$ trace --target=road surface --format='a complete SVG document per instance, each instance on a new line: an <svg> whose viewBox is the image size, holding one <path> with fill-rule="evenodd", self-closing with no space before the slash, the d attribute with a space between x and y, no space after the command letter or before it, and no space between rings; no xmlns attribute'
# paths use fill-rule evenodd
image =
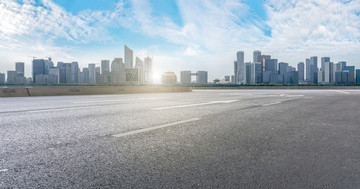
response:
<svg viewBox="0 0 360 189"><path fill-rule="evenodd" d="M83 96L32 97L0 98L0 188L356 188L360 186L360 90L197 90L191 93L143 94Z"/></svg>

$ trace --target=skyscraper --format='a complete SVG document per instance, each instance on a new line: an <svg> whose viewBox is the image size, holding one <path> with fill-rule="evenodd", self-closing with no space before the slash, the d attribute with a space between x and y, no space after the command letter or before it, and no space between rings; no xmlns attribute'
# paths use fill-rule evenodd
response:
<svg viewBox="0 0 360 189"><path fill-rule="evenodd" d="M325 71L325 64L326 62L330 62L330 57L322 57L321 60L321 69L319 70L324 71Z"/></svg>
<svg viewBox="0 0 360 189"><path fill-rule="evenodd" d="M288 63L286 63L280 62L279 65L279 78L278 82L284 84L289 83L288 78Z"/></svg>
<svg viewBox="0 0 360 189"><path fill-rule="evenodd" d="M145 83L150 84L154 83L153 82L152 79L153 81L152 63L152 58L150 57L146 57L144 60L144 69L145 79Z"/></svg>
<svg viewBox="0 0 360 189"><path fill-rule="evenodd" d="M5 74L4 73L0 73L0 83L5 83Z"/></svg>
<svg viewBox="0 0 360 189"><path fill-rule="evenodd" d="M78 83L79 75L79 69L78 62L72 62L71 65L71 83Z"/></svg>
<svg viewBox="0 0 360 189"><path fill-rule="evenodd" d="M333 79L334 81L333 77L334 73L333 75L334 70L333 72L333 67L334 67L332 62L325 62L324 67L324 83L327 84L333 83Z"/></svg>
<svg viewBox="0 0 360 189"><path fill-rule="evenodd" d="M95 68L95 64L90 64L88 65L89 71L89 83L96 83L96 75Z"/></svg>
<svg viewBox="0 0 360 189"><path fill-rule="evenodd" d="M244 56L244 52L242 51L238 51L237 53L236 70L235 74L237 77L236 85L237 84L243 84L245 81L245 71Z"/></svg>
<svg viewBox="0 0 360 189"><path fill-rule="evenodd" d="M259 58L257 57L261 55L261 51L257 50L253 51L253 62L261 62L257 59Z"/></svg>
<svg viewBox="0 0 360 189"><path fill-rule="evenodd" d="M22 62L16 62L15 65L16 71L19 75L20 72L20 75L24 76L24 72L25 74L24 69L24 63Z"/></svg>
<svg viewBox="0 0 360 189"><path fill-rule="evenodd" d="M201 84L207 84L208 82L208 72L206 71L198 71L196 74L196 83Z"/></svg>
<svg viewBox="0 0 360 189"><path fill-rule="evenodd" d="M180 83L183 84L191 84L191 71L181 71L180 74Z"/></svg>
<svg viewBox="0 0 360 189"><path fill-rule="evenodd" d="M124 48L124 52L125 64L126 68L133 68L133 50L132 50L128 47L125 44Z"/></svg>
<svg viewBox="0 0 360 189"><path fill-rule="evenodd" d="M253 62L251 65L251 83L254 84L262 83L262 64L259 62Z"/></svg>
<svg viewBox="0 0 360 189"><path fill-rule="evenodd" d="M310 82L311 77L309 76L311 75L310 72L310 59L307 58L306 61L306 81L309 82Z"/></svg>
<svg viewBox="0 0 360 189"><path fill-rule="evenodd" d="M33 75L32 74L33 79L33 83L36 83L36 75L45 75L45 60L43 59L33 59L32 63L32 67Z"/></svg>
<svg viewBox="0 0 360 189"><path fill-rule="evenodd" d="M356 83L359 84L360 84L360 69L356 69ZM1 84L1 80L0 78L0 82Z"/></svg>
<svg viewBox="0 0 360 189"><path fill-rule="evenodd" d="M245 64L245 82L246 84L250 84L252 83L251 80L251 64L252 63L248 62L246 63Z"/></svg>
<svg viewBox="0 0 360 189"><path fill-rule="evenodd" d="M102 74L110 72L110 60L101 60L101 72Z"/></svg>
<svg viewBox="0 0 360 189"><path fill-rule="evenodd" d="M297 66L298 68L298 82L302 83L303 81L304 83L304 62L300 62L300 64L299 62Z"/></svg>
<svg viewBox="0 0 360 189"><path fill-rule="evenodd" d="M312 56L314 57L310 57L310 82L314 84L317 84L318 82L318 67L317 56Z"/></svg>

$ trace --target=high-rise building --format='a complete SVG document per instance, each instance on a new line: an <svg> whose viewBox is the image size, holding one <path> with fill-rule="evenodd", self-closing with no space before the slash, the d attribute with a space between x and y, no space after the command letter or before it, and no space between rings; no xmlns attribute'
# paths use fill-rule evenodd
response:
<svg viewBox="0 0 360 189"><path fill-rule="evenodd" d="M96 77L95 64L88 64L89 72L89 83L96 83Z"/></svg>
<svg viewBox="0 0 360 189"><path fill-rule="evenodd" d="M257 57L261 55L261 51L257 50L253 51L253 62L261 62L257 59L259 58Z"/></svg>
<svg viewBox="0 0 360 189"><path fill-rule="evenodd" d="M196 83L201 84L207 84L208 82L208 72L206 71L198 71L196 74Z"/></svg>
<svg viewBox="0 0 360 189"><path fill-rule="evenodd" d="M33 76L33 82L36 83L36 75L43 74L41 75L45 75L45 60L43 59L33 59L32 64L32 69L33 73L32 78Z"/></svg>
<svg viewBox="0 0 360 189"><path fill-rule="evenodd" d="M343 69L343 71L348 71L348 76L346 85L347 84L354 84L355 82L355 66L345 66Z"/></svg>
<svg viewBox="0 0 360 189"><path fill-rule="evenodd" d="M145 79L145 83L150 84L154 83L153 82L153 78L152 63L152 58L150 57L146 57L144 60L144 69Z"/></svg>
<svg viewBox="0 0 360 189"><path fill-rule="evenodd" d="M180 76L180 83L183 84L190 84L191 82L191 71L181 71Z"/></svg>
<svg viewBox="0 0 360 189"><path fill-rule="evenodd" d="M120 84L125 83L125 66L122 58L115 58L112 62L111 67L112 83L116 84Z"/></svg>
<svg viewBox="0 0 360 189"><path fill-rule="evenodd" d="M299 62L297 66L298 68L298 82L303 83L304 81L304 62L300 62L300 64Z"/></svg>
<svg viewBox="0 0 360 189"><path fill-rule="evenodd" d="M5 83L5 73L0 73L0 83Z"/></svg>
<svg viewBox="0 0 360 189"><path fill-rule="evenodd" d="M16 80L17 76L17 72L15 71L7 71L7 83L15 84L18 82Z"/></svg>
<svg viewBox="0 0 360 189"><path fill-rule="evenodd" d="M330 57L322 57L321 60L321 69L319 70L324 71L325 71L325 64L326 62L330 62Z"/></svg>
<svg viewBox="0 0 360 189"><path fill-rule="evenodd" d="M324 67L324 83L327 84L333 83L333 79L334 81L333 76L334 75L333 72L334 74L333 67L334 67L332 62L325 62Z"/></svg>
<svg viewBox="0 0 360 189"><path fill-rule="evenodd" d="M312 56L314 57L310 57L310 83L317 84L318 82L318 67L317 56Z"/></svg>
<svg viewBox="0 0 360 189"><path fill-rule="evenodd" d="M144 63L140 58L136 57L135 65L136 66L134 67L138 69L139 79L139 83L143 83L145 82L145 78L144 73L145 75L144 68Z"/></svg>
<svg viewBox="0 0 360 189"><path fill-rule="evenodd" d="M78 81L79 77L79 71L80 71L79 69L78 62L72 62L71 65L71 83L76 83L80 82ZM51 81L51 78L50 79Z"/></svg>
<svg viewBox="0 0 360 189"><path fill-rule="evenodd" d="M306 81L309 82L310 82L311 77L309 76L311 75L310 72L310 59L307 58L306 61Z"/></svg>
<svg viewBox="0 0 360 189"><path fill-rule="evenodd" d="M59 77L60 75L59 68L55 67L51 67L49 70L49 83L52 84L58 84L59 82L60 77Z"/></svg>
<svg viewBox="0 0 360 189"><path fill-rule="evenodd" d="M16 72L22 74L20 75L24 76L24 72L25 74L24 69L24 62L16 62L15 65Z"/></svg>
<svg viewBox="0 0 360 189"><path fill-rule="evenodd" d="M251 65L251 83L254 84L262 83L262 64L259 62L253 62Z"/></svg>
<svg viewBox="0 0 360 189"><path fill-rule="evenodd" d="M284 84L285 84L289 83L288 76L288 63L286 63L280 62L279 65L279 77L278 82Z"/></svg>
<svg viewBox="0 0 360 189"><path fill-rule="evenodd" d="M245 64L245 82L246 84L250 84L252 83L251 76L252 76L251 73L251 64L252 63L248 62L246 63Z"/></svg>
<svg viewBox="0 0 360 189"><path fill-rule="evenodd" d="M235 72L236 84L241 84L245 83L245 71L244 56L244 52L242 51L238 51L237 54L236 68Z"/></svg>
<svg viewBox="0 0 360 189"><path fill-rule="evenodd" d="M102 74L110 72L110 60L101 60L101 72Z"/></svg>
<svg viewBox="0 0 360 189"><path fill-rule="evenodd" d="M124 49L125 64L126 68L133 68L133 50L132 50L128 47L125 44Z"/></svg>
<svg viewBox="0 0 360 189"><path fill-rule="evenodd" d="M360 69L356 69L356 83L359 84L360 84ZM0 78L0 82L1 84L1 80Z"/></svg>

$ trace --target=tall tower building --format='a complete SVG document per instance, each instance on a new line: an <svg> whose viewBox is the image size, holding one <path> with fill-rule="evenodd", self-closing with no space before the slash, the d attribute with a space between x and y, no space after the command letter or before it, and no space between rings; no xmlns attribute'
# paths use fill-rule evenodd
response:
<svg viewBox="0 0 360 189"><path fill-rule="evenodd" d="M300 82L304 82L304 62L300 62L300 64L299 62L297 66L298 72L298 81Z"/></svg>
<svg viewBox="0 0 360 189"><path fill-rule="evenodd" d="M256 50L254 51L253 52L253 62L261 62L258 60L258 56L261 56L261 51L257 50Z"/></svg>
<svg viewBox="0 0 360 189"><path fill-rule="evenodd" d="M24 74L24 62L16 62L15 65L16 72L22 76L23 78Z"/></svg>
<svg viewBox="0 0 360 189"><path fill-rule="evenodd" d="M79 81L79 71L80 71L79 69L78 62L72 62L71 65L71 83L78 83Z"/></svg>
<svg viewBox="0 0 360 189"><path fill-rule="evenodd" d="M325 71L325 64L326 62L330 62L330 57L322 57L321 60L321 66L320 71Z"/></svg>
<svg viewBox="0 0 360 189"><path fill-rule="evenodd" d="M325 62L324 69L324 83L329 84L329 83L333 83L333 74L334 76L333 71L334 73L333 68L334 67L332 62Z"/></svg>
<svg viewBox="0 0 360 189"><path fill-rule="evenodd" d="M36 83L36 75L45 75L45 60L43 59L33 59L32 64L33 75L32 73L33 81L33 83Z"/></svg>
<svg viewBox="0 0 360 189"><path fill-rule="evenodd" d="M133 50L132 50L128 47L125 44L124 49L125 64L126 68L133 68Z"/></svg>
<svg viewBox="0 0 360 189"><path fill-rule="evenodd" d="M89 71L89 83L96 83L96 77L95 64L90 64L88 65Z"/></svg>
<svg viewBox="0 0 360 189"><path fill-rule="evenodd" d="M236 84L241 84L245 83L245 71L244 56L244 52L242 51L238 51L237 53L236 70L235 74L237 77Z"/></svg>
<svg viewBox="0 0 360 189"><path fill-rule="evenodd" d="M314 84L317 84L318 82L318 65L317 56L312 56L314 57L310 57L310 82Z"/></svg>
<svg viewBox="0 0 360 189"><path fill-rule="evenodd" d="M306 81L309 82L310 82L310 59L307 58L306 61Z"/></svg>
<svg viewBox="0 0 360 189"><path fill-rule="evenodd" d="M191 71L181 71L180 74L180 83L183 84L191 84Z"/></svg>
<svg viewBox="0 0 360 189"><path fill-rule="evenodd" d="M101 72L102 74L110 72L110 60L101 60Z"/></svg>
<svg viewBox="0 0 360 189"><path fill-rule="evenodd" d="M152 58L150 57L146 57L144 60L144 69L145 79L145 83L150 84L154 83L153 82L153 78L152 65Z"/></svg>

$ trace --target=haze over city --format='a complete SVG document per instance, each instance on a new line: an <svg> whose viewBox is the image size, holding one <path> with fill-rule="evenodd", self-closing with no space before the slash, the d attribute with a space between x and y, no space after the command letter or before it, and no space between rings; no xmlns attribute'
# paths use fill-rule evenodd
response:
<svg viewBox="0 0 360 189"><path fill-rule="evenodd" d="M130 1L121 1L111 0L107 1L69 0L25 0L21 1L9 0L2 0L0 4L0 71L12 70L15 62L25 62L26 75L31 77L31 66L32 56L40 58L52 57L55 62L79 62L79 67L84 67L91 63L96 63L100 65L101 60L111 60L116 57L123 57L123 45L127 43L134 51L134 55L144 59L148 55L153 57L153 68L158 78L162 72L173 71L178 74L183 70L208 70L210 80L233 74L233 63L236 51L245 51L245 61L252 61L252 51L258 49L264 54L270 54L281 61L293 66L311 56L325 57L330 55L333 62L346 61L349 65L360 66L360 21L360 1L326 0L310 1L306 0L284 1L269 0L265 1L258 0L238 1L233 0L215 1L202 0L198 1L169 1L165 0L155 1L136 0Z"/></svg>

